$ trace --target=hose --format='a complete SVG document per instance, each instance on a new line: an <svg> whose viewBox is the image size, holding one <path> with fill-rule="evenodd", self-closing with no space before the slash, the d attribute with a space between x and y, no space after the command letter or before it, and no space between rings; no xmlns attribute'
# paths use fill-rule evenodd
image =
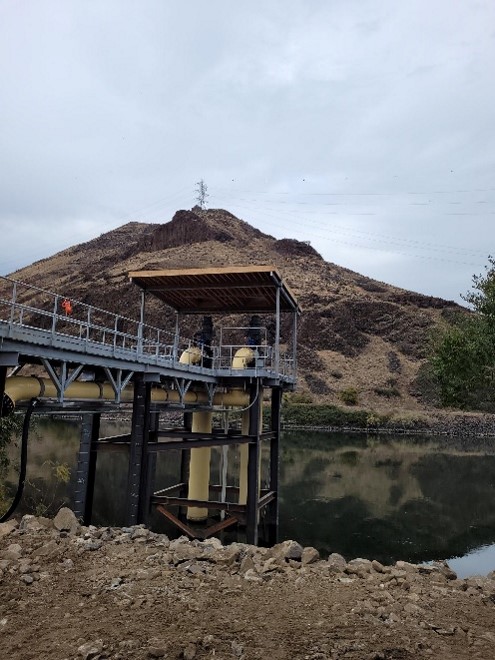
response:
<svg viewBox="0 0 495 660"><path fill-rule="evenodd" d="M24 418L21 445L20 470L16 494L8 511L0 517L0 523L7 521L14 513L22 497L24 489L26 475L27 461L27 454L29 430L31 416L34 409L38 403L38 399L32 398L29 404Z"/></svg>

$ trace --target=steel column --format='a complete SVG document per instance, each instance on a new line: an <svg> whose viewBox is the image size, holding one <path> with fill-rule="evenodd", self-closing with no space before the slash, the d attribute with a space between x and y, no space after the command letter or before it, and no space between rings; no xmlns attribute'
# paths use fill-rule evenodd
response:
<svg viewBox="0 0 495 660"><path fill-rule="evenodd" d="M270 479L269 490L275 493L275 497L268 505L268 540L269 545L275 545L278 541L279 513L279 452L281 411L282 391L280 387L272 388L271 403L271 430L273 434L270 441L270 456L269 477Z"/></svg>
<svg viewBox="0 0 495 660"><path fill-rule="evenodd" d="M258 514L259 492L259 473L260 467L259 463L260 453L260 415L261 407L259 404L259 399L261 388L261 384L258 379L251 385L250 392L249 429L249 434L253 439L248 446L248 476L247 493L246 516L246 535L247 543L257 546L258 540Z"/></svg>
<svg viewBox="0 0 495 660"><path fill-rule="evenodd" d="M83 415L81 436L76 473L76 482L74 498L74 512L77 518L83 521L84 525L90 525L92 517L97 457L97 446L99 435L101 413Z"/></svg>
<svg viewBox="0 0 495 660"><path fill-rule="evenodd" d="M140 513L139 502L142 491L142 483L147 475L143 467L147 460L143 460L147 452L147 446L149 426L149 418L151 391L151 383L145 383L144 378L140 377L135 379L134 388L134 394L129 462L127 485L126 520L126 525L133 525L138 523Z"/></svg>
<svg viewBox="0 0 495 660"><path fill-rule="evenodd" d="M7 374L7 367L5 366L0 366L0 418L2 417L3 413L3 403L5 390L5 386Z"/></svg>
<svg viewBox="0 0 495 660"><path fill-rule="evenodd" d="M148 442L157 442L157 433L159 426L159 412L154 412L149 414L148 433L148 438L145 438L143 444L143 451L142 458L143 462L139 501L138 522L148 525L149 520L151 497L154 491L156 470L157 456L156 452L150 453L148 450Z"/></svg>

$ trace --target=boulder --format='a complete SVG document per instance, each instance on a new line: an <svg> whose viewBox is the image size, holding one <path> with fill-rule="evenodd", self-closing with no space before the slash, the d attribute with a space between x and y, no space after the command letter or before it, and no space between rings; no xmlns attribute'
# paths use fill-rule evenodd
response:
<svg viewBox="0 0 495 660"><path fill-rule="evenodd" d="M318 550L313 547L309 546L304 548L301 558L301 562L305 565L314 563L320 559L320 555Z"/></svg>
<svg viewBox="0 0 495 660"><path fill-rule="evenodd" d="M277 558L283 558L287 560L293 559L294 560L301 560L303 552L303 547L297 542L293 540L286 540L276 545L272 548L270 553L272 557Z"/></svg>
<svg viewBox="0 0 495 660"><path fill-rule="evenodd" d="M70 534L77 534L80 530L80 525L73 511L66 507L64 507L59 510L53 521L54 528L60 531L64 531Z"/></svg>
<svg viewBox="0 0 495 660"><path fill-rule="evenodd" d="M0 539L4 538L17 528L17 522L14 520L9 520L5 522L0 524Z"/></svg>

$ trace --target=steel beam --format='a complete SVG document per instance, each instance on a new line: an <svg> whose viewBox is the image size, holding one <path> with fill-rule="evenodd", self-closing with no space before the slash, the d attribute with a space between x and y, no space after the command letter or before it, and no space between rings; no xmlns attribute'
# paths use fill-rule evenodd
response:
<svg viewBox="0 0 495 660"><path fill-rule="evenodd" d="M259 398L261 395L261 384L258 379L250 385L249 433L255 439L248 446L248 476L247 493L246 516L246 535L247 543L257 546L258 540L258 516L260 453L260 414L261 408L259 404Z"/></svg>

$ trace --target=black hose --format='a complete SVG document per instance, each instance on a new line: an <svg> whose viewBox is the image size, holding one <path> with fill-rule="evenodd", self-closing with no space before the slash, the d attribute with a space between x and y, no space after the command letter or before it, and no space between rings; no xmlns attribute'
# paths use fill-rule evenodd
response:
<svg viewBox="0 0 495 660"><path fill-rule="evenodd" d="M32 398L26 412L23 424L23 429L22 433L21 446L20 469L17 490L13 501L7 512L0 517L0 523L7 521L15 511L22 497L24 489L26 475L27 461L27 454L29 430L30 421L32 413L38 402L38 399Z"/></svg>

